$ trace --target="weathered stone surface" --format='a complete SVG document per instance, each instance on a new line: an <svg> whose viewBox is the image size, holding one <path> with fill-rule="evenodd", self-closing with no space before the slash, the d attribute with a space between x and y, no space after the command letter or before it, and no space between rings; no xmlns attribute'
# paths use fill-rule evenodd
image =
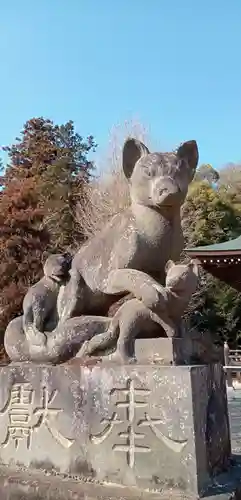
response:
<svg viewBox="0 0 241 500"><path fill-rule="evenodd" d="M24 470L17 470L4 467L0 467L0 496L1 500L171 500L190 500L190 497L186 498L175 492L170 494L162 495L152 492L141 492L140 490L118 485L103 485L91 482L80 481L79 478L74 479L56 475L56 476Z"/></svg>
<svg viewBox="0 0 241 500"><path fill-rule="evenodd" d="M175 367L148 365L123 366L102 364L90 367L74 365L48 366L23 363L0 368L0 459L2 464L21 466L79 476L89 477L96 480L160 490L174 488L190 494L199 494L210 484L212 475L227 467L230 454L230 444L225 383L221 365L205 366L181 366Z"/></svg>
<svg viewBox="0 0 241 500"><path fill-rule="evenodd" d="M89 340L93 336L107 331L110 323L110 318L93 316L87 316L75 317L65 322L60 329L57 328L50 332L46 332L46 340L45 344L37 346L28 341L23 328L23 317L19 316L11 321L7 327L5 334L5 349L10 359L14 362L25 362L29 361L43 363L60 363L68 360L75 356L85 341Z"/></svg>
<svg viewBox="0 0 241 500"><path fill-rule="evenodd" d="M13 361L25 361L38 359L40 362L44 359L47 363L50 349L47 348L48 333L53 331L57 325L59 320L58 309L58 298L61 290L64 286L69 278L69 272L71 264L71 258L69 254L60 254L50 255L47 259L43 267L43 277L36 283L28 289L23 301L23 315L14 319L9 323L4 336L4 344L5 350L9 357Z"/></svg>
<svg viewBox="0 0 241 500"><path fill-rule="evenodd" d="M57 474L56 476L28 470L16 469L12 469L8 467L0 467L0 496L1 500L101 500L196 500L201 498L195 494L184 493L175 489L167 491L156 492L142 491L137 488L114 485L100 484L89 481L84 481L77 478L67 478ZM223 475L222 479L219 478L218 485L214 486L211 495L205 495L205 500L238 500L240 493L240 479L237 468L233 467L231 475Z"/></svg>
<svg viewBox="0 0 241 500"><path fill-rule="evenodd" d="M135 358L135 340L140 334L150 339L157 336L163 336L171 338L180 336L182 331L181 322L181 318L187 305L191 298L192 294L195 290L198 282L198 264L191 260L188 264L175 264L170 260L167 265L166 284L165 288L143 272L135 270L125 269L117 270L111 273L109 284L113 293L121 287L131 290L137 298L129 300L122 304L111 321L108 330L99 335L92 336L80 350L78 356L82 357L95 354L97 349L109 349L116 344L115 360L120 360L124 362L131 358Z"/></svg>
<svg viewBox="0 0 241 500"><path fill-rule="evenodd" d="M50 291L46 285L46 277L31 288L26 296L28 307L28 318L33 318L33 311L39 313L33 323L23 315L12 320L7 327L5 334L5 349L10 359L15 362L21 362L31 361L59 363L63 360L69 359L77 353L79 357L83 357L92 355L99 351L105 352L116 349L116 358L124 362L129 359L135 357L135 340L139 333L149 338L158 334L170 337L179 336L182 330L180 326L180 319L197 285L198 279L198 265L192 261L188 264L175 264L169 260L166 279L166 287L162 286L141 271L123 269L115 272L118 281L113 280L111 286L122 284L136 292L138 298L129 300L121 305L113 318L97 316L85 316L75 317L57 325L52 331L44 331L44 324L43 317L47 312L42 310L41 303L55 301L56 295L49 295ZM37 323L41 324L42 332L38 332L35 325ZM47 290L46 297L43 297L43 289ZM141 290L142 297L137 291Z"/></svg>

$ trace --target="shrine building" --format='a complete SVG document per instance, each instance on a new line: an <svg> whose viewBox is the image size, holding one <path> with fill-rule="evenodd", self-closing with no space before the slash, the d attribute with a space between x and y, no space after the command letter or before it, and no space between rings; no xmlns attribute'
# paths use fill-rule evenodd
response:
<svg viewBox="0 0 241 500"><path fill-rule="evenodd" d="M185 251L189 257L197 259L205 271L206 271L237 290L237 291L241 292L241 236L237 237L238 238L221 243L204 246L200 246L186 249Z"/></svg>

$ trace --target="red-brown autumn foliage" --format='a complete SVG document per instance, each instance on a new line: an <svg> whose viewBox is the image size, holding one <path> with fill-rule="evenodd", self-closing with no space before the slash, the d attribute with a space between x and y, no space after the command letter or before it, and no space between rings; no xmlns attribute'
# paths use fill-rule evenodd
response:
<svg viewBox="0 0 241 500"><path fill-rule="evenodd" d="M42 274L42 267L41 260L43 251L47 248L50 239L48 233L45 228L38 229L39 224L43 219L43 212L38 206L38 202L35 190L34 178L30 178L24 179L19 179L11 182L5 187L0 200L0 274L1 278L0 301L0 331L2 335L10 319L21 313L22 301L25 293L30 284L39 279Z"/></svg>
<svg viewBox="0 0 241 500"><path fill-rule="evenodd" d="M0 196L0 312L0 343L3 339L4 332L9 321L22 312L22 301L27 289L42 276L42 265L44 252L64 251L67 247L71 248L78 234L78 229L75 216L75 204L80 203L83 196L83 181L87 182L92 168L92 163L88 161L87 156L95 145L92 137L87 138L86 142L76 133L72 122L59 126L54 125L51 121L40 118L35 118L26 123L21 134L21 139L16 139L16 143L10 147L5 148L8 153L10 162L0 180L2 188ZM78 238L81 242L81 233Z"/></svg>

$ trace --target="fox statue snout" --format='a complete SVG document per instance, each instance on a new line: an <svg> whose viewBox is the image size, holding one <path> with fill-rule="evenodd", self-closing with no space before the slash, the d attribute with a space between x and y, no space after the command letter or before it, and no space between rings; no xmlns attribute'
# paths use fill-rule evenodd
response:
<svg viewBox="0 0 241 500"><path fill-rule="evenodd" d="M150 199L154 207L173 206L177 204L180 198L180 189L171 178L167 177L159 177L158 179L154 179L151 186L151 194Z"/></svg>
<svg viewBox="0 0 241 500"><path fill-rule="evenodd" d="M67 278L69 271L70 271L72 259L70 254L66 253L64 254L54 254L49 256L46 261L44 265L44 272L45 276L47 276L55 278L56 280L60 279Z"/></svg>

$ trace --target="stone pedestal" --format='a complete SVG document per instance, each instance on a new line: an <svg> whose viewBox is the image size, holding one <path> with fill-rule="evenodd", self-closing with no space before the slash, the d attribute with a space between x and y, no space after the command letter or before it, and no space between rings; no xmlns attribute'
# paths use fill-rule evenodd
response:
<svg viewBox="0 0 241 500"><path fill-rule="evenodd" d="M157 338L149 339L145 338L135 340L135 353L138 363L153 363L165 365L183 365L202 364L219 362L223 363L223 348L218 348L210 342L207 344L205 336L202 338L193 338L187 335L186 338Z"/></svg>
<svg viewBox="0 0 241 500"><path fill-rule="evenodd" d="M148 362L149 363L154 363L164 365L176 365L191 364L192 353L194 349L192 345L190 350L183 339L179 338L154 338L152 339L136 339L135 344L135 353L138 363Z"/></svg>
<svg viewBox="0 0 241 500"><path fill-rule="evenodd" d="M221 365L190 366L132 365L127 366L105 365L86 367L75 364L55 367L29 364L15 365L0 368L0 464L56 472L70 476L87 477L94 481L101 481L162 491L173 489L197 498L202 495L212 482L213 476L228 467L230 455L230 440L225 381Z"/></svg>

